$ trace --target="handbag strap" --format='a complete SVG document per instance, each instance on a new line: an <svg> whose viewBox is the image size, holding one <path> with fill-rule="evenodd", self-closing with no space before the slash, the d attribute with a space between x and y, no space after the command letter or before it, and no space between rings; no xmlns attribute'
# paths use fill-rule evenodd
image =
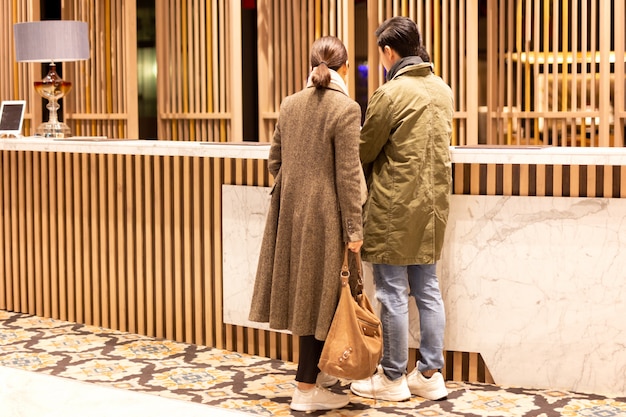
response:
<svg viewBox="0 0 626 417"><path fill-rule="evenodd" d="M344 250L343 262L340 275L342 281L342 285L349 285L349 280L350 274L348 257L350 252L346 243ZM359 294L362 293L363 288L362 269L360 251L355 253L354 253L358 276L356 290L355 294Z"/></svg>

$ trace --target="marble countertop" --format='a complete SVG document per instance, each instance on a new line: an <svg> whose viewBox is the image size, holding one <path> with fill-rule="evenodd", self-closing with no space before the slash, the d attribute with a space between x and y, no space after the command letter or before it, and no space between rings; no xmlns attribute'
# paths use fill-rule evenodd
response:
<svg viewBox="0 0 626 417"><path fill-rule="evenodd" d="M498 146L479 145L475 146L451 147L452 162L458 163L515 164L562 165L613 165L622 166L626 165L626 148L608 147L564 147L542 146Z"/></svg>
<svg viewBox="0 0 626 417"><path fill-rule="evenodd" d="M212 157L254 159L267 159L270 145L266 143L248 142L202 142L118 139L94 138L85 138L53 139L37 137L25 137L21 138L0 138L0 150L5 151L65 152L107 154ZM515 164L591 165L609 165L626 166L626 148L596 147L505 146L504 146L476 145L478 146L455 146L450 148L453 163Z"/></svg>
<svg viewBox="0 0 626 417"><path fill-rule="evenodd" d="M35 137L0 139L0 150L17 151L56 152L64 152L98 154L177 156L211 157L253 159L267 159L270 145L265 143L249 142L201 142L179 141L144 140L93 138L77 138L55 139Z"/></svg>

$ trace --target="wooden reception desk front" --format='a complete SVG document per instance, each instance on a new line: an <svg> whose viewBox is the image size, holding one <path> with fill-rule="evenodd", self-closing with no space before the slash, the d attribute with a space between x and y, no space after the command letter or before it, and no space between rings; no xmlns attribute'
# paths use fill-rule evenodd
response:
<svg viewBox="0 0 626 417"><path fill-rule="evenodd" d="M0 238L0 309L42 316L286 360L297 360L298 339L245 322L246 289L231 284L249 281L257 260L253 256L224 251L233 243L231 229L254 219L254 228L263 223L265 194L273 179L267 173L268 144L179 142L130 140L79 141L25 138L0 140L1 203ZM626 343L626 258L618 255L626 250L626 152L623 148L475 148L451 148L454 180L451 213L444 256L438 265L447 312L445 377L452 379L626 396L626 353L623 348ZM248 229L241 244L253 252L258 243L257 229ZM262 201L251 204L236 200L251 194ZM240 291L240 304L233 309L232 292ZM417 357L417 349L412 348L411 361Z"/></svg>

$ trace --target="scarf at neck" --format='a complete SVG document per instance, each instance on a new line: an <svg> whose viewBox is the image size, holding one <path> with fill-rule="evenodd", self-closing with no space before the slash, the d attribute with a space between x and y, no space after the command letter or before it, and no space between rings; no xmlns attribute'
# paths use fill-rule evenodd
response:
<svg viewBox="0 0 626 417"><path fill-rule="evenodd" d="M335 85L340 88L340 89L345 95L349 96L348 88L347 87L342 77L334 70L329 68L330 73L331 75L331 79L330 83ZM314 86L314 85L311 80L311 79L310 75L307 81L307 87L309 87Z"/></svg>
<svg viewBox="0 0 626 417"><path fill-rule="evenodd" d="M408 56L400 59L391 67L386 76L386 80L389 81L394 78L399 70L410 65L415 65L420 64L424 62L419 56Z"/></svg>

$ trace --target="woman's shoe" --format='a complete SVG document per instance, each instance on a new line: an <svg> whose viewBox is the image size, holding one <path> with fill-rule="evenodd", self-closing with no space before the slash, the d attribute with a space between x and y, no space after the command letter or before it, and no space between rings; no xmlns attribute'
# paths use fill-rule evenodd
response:
<svg viewBox="0 0 626 417"><path fill-rule="evenodd" d="M329 410L341 408L345 406L350 402L348 394L336 394L320 386L316 386L308 391L303 391L297 388L294 391L293 397L290 406L291 409L297 411L306 411Z"/></svg>

